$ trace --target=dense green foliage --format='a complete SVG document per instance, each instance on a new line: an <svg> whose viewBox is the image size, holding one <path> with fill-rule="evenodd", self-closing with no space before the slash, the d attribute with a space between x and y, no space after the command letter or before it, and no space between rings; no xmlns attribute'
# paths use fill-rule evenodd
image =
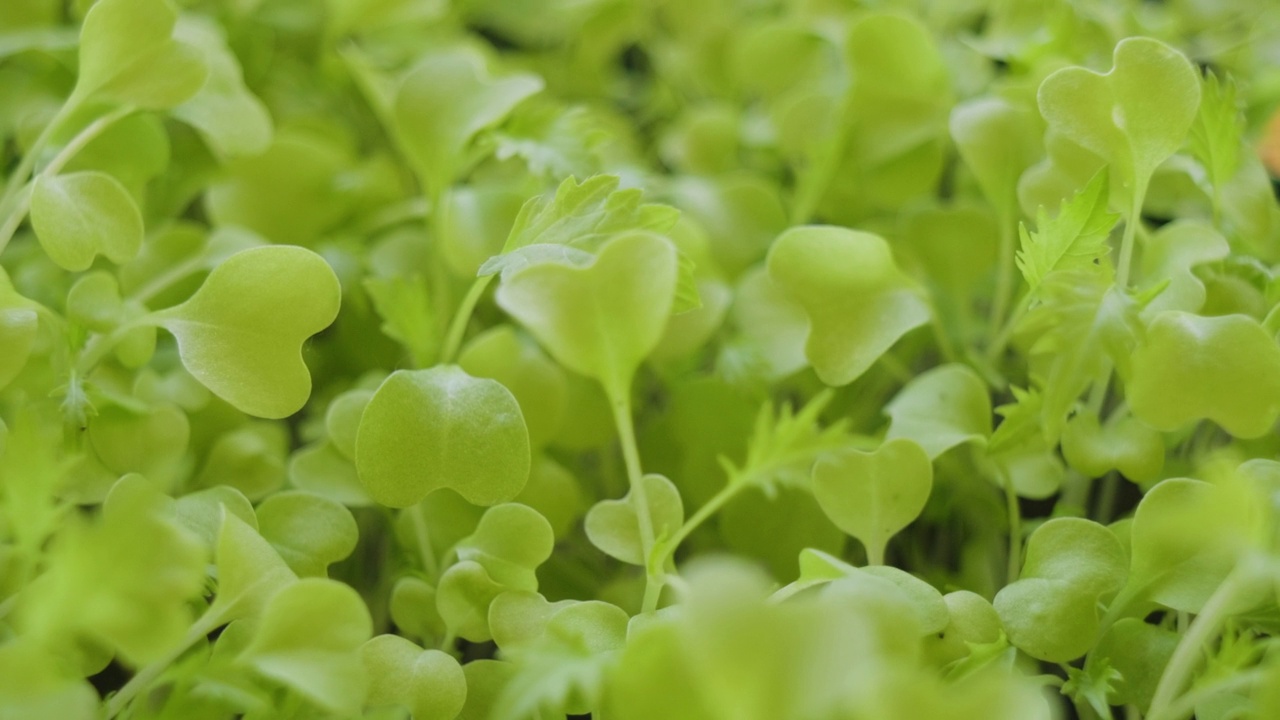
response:
<svg viewBox="0 0 1280 720"><path fill-rule="evenodd" d="M16 720L258 720L365 717L374 720L821 720L1256 719L1280 718L1280 212L1257 146L1280 102L1280 8L1261 0L0 0L0 574L0 717Z"/></svg>

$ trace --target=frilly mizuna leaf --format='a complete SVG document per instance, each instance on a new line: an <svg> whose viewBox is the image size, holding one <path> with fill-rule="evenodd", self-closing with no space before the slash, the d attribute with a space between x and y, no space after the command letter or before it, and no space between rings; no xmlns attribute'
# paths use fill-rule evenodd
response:
<svg viewBox="0 0 1280 720"><path fill-rule="evenodd" d="M449 186L462 168L466 146L477 133L500 122L522 101L542 89L543 83L539 77L526 73L494 77L487 70L483 56L471 49L454 49L429 55L412 69L404 79L394 99L394 118L402 143L432 192L440 192Z"/></svg>
<svg viewBox="0 0 1280 720"><path fill-rule="evenodd" d="M88 269L97 255L101 254L118 264L133 258L141 247L144 231L141 213L126 189L113 176L97 171L83 171L48 177L40 177L35 181L31 198L31 221L41 245L52 260L65 270L80 271Z"/></svg>
<svg viewBox="0 0 1280 720"><path fill-rule="evenodd" d="M197 92L205 80L207 71L198 51L172 38L177 15L167 0L99 0L85 16L81 31L79 53L79 76L73 98L101 97L145 108L167 108L179 104Z"/></svg>
<svg viewBox="0 0 1280 720"><path fill-rule="evenodd" d="M891 537L906 527L920 515L932 489L933 470L929 457L919 445L911 440L901 438L887 441L873 453L850 450L820 459L813 467L814 492L822 508L835 524L865 545L871 564L882 564L885 545Z"/></svg>
<svg viewBox="0 0 1280 720"><path fill-rule="evenodd" d="M290 246L266 246L237 252L212 271L199 290L183 304L158 312L158 323L176 336L183 364L202 384L243 412L266 418L283 418L301 409L311 392L311 378L301 355L301 345L312 335L327 327L337 316L341 293L337 277L322 257L306 249Z"/></svg>
<svg viewBox="0 0 1280 720"><path fill-rule="evenodd" d="M1157 166L1180 149L1195 118L1200 101L1200 82L1194 67L1184 55L1159 41L1143 37L1122 39L1115 48L1113 69L1104 75L1079 67L1060 69L1045 79L1038 92L1039 106L1050 127L1114 164L1127 181L1145 185Z"/></svg>
<svg viewBox="0 0 1280 720"><path fill-rule="evenodd" d="M1205 317L1172 310L1156 316L1133 356L1132 377L1126 391L1134 415L1157 430L1174 431L1200 419L1213 420L1234 436L1245 438L1259 437L1270 431L1280 413L1280 347L1258 322L1244 315Z"/></svg>
<svg viewBox="0 0 1280 720"><path fill-rule="evenodd" d="M673 302L678 268L676 248L668 239L645 231L622 234L604 245L592 263L581 268L548 261L522 269L503 281L496 294L497 303L526 327L559 363L572 370L597 379L612 395L625 391L635 370L660 340Z"/></svg>
<svg viewBox="0 0 1280 720"><path fill-rule="evenodd" d="M803 307L811 323L804 352L822 381L833 386L846 385L859 377L885 352L907 332L927 322L931 314L923 295L896 266L888 244L878 236L834 226L806 226L789 229L776 239L766 260L770 278Z"/></svg>
<svg viewBox="0 0 1280 720"><path fill-rule="evenodd" d="M356 438L356 466L363 484L376 502L393 507L409 507L439 488L451 488L475 505L491 505L514 498L527 482L531 461L528 432L517 399L496 380L472 377L455 365L415 371L396 371L379 387L365 409Z"/></svg>
<svg viewBox="0 0 1280 720"><path fill-rule="evenodd" d="M992 435L992 408L986 385L972 369L960 364L951 364L938 367L918 376L906 385L884 410L892 420L885 439L904 437L916 441L933 460L954 446L971 441L985 442Z"/></svg>

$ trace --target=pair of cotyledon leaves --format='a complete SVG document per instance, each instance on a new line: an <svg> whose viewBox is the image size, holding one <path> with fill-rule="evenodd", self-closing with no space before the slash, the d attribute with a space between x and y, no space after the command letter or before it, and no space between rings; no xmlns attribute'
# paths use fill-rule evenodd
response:
<svg viewBox="0 0 1280 720"><path fill-rule="evenodd" d="M61 122L69 113L89 102L108 102L125 109L170 110L173 115L199 130L213 150L224 157L262 152L271 139L271 120L264 107L243 85L239 64L218 31L208 23L195 19L178 20L175 11L164 0L101 0L89 10L82 25L79 46L79 73L76 86L54 122ZM65 270L85 271L99 253L118 264L136 255L144 239L141 213L125 186L113 175L93 169L61 174L38 173L31 190L30 213L36 235L49 257Z"/></svg>

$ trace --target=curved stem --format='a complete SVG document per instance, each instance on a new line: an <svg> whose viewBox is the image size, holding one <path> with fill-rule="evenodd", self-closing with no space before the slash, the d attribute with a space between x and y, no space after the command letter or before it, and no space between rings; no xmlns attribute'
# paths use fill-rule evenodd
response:
<svg viewBox="0 0 1280 720"><path fill-rule="evenodd" d="M51 177L57 174L89 143L113 124L136 110L133 106L123 106L96 119L79 133L38 173L37 177ZM31 194L29 184L25 182L25 173L30 173L30 166L25 169L20 165L5 193L4 200L0 202L0 212L12 201L16 202L0 229L0 254L4 250L29 210ZM40 149L41 141L47 141L47 135L55 124L60 124L63 118L55 117L32 149L23 159L24 164L29 158L34 166L34 158Z"/></svg>
<svg viewBox="0 0 1280 720"><path fill-rule="evenodd" d="M992 338L994 342L996 329L1002 326L1013 291L1015 242L1016 237L1013 219L1010 212L1002 212L999 219L1000 225L1000 242L995 293L990 311L989 326L993 334Z"/></svg>
<svg viewBox="0 0 1280 720"><path fill-rule="evenodd" d="M453 315L441 350L440 359L440 364L449 364L455 359L471 317L477 304L494 277L490 275L479 278L474 281Z"/></svg>
<svg viewBox="0 0 1280 720"><path fill-rule="evenodd" d="M1012 482L1012 478L1006 473L1001 473L1006 502L1009 526L1009 542L1007 572L1007 584L1012 583L1017 580L1020 573L1021 565L1022 537L1022 526L1020 508L1017 495Z"/></svg>
<svg viewBox="0 0 1280 720"><path fill-rule="evenodd" d="M1211 596L1179 642L1161 676L1150 707L1149 717L1154 718L1165 712L1186 683L1189 677L1199 664L1205 647L1217 634L1220 627L1230 613L1230 609L1242 591L1248 587L1246 571L1238 565Z"/></svg>
<svg viewBox="0 0 1280 720"><path fill-rule="evenodd" d="M110 720L122 711L138 694L146 689L177 659L200 640L222 624L222 618L207 611L189 629L187 633L176 647L159 659L143 667L114 695L106 701L106 720Z"/></svg>
<svg viewBox="0 0 1280 720"><path fill-rule="evenodd" d="M1193 713L1197 704L1215 695L1223 693L1248 689L1268 676L1267 668L1255 668L1238 674L1227 676L1216 682L1192 689L1164 708L1162 712L1148 714L1146 720L1182 720Z"/></svg>
<svg viewBox="0 0 1280 720"><path fill-rule="evenodd" d="M121 325L104 335L98 335L87 345L76 365L75 371L82 375L86 375L104 359L118 343L123 340L128 333L139 328L156 324L156 314L150 314Z"/></svg>
<svg viewBox="0 0 1280 720"><path fill-rule="evenodd" d="M655 542L652 521L637 447L628 391L614 387L606 387L623 454L631 493L630 497L636 513L641 543L641 557L645 559L646 588L641 612L649 612L656 609L663 581L659 574L652 570L649 561Z"/></svg>

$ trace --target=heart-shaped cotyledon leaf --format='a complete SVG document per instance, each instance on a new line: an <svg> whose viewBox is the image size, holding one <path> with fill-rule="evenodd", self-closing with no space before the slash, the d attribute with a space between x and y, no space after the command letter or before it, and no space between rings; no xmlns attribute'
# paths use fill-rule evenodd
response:
<svg viewBox="0 0 1280 720"><path fill-rule="evenodd" d="M932 489L932 465L928 455L915 441L902 438L887 441L872 453L850 450L818 460L813 469L814 492L822 509L838 527L865 544L870 564L883 564L884 549L889 539L916 519L923 509Z"/></svg>
<svg viewBox="0 0 1280 720"><path fill-rule="evenodd" d="M360 653L363 664L371 680L366 704L374 707L399 706L408 708L415 720L453 720L462 709L467 693L465 676L457 660L440 650L422 648L401 636L385 634L374 637L361 646Z"/></svg>
<svg viewBox="0 0 1280 720"><path fill-rule="evenodd" d="M1210 419L1236 437L1253 438L1268 433L1280 415L1280 346L1256 320L1244 315L1205 317L1178 311L1166 311L1156 316L1132 358L1132 377L1126 389L1132 413L1148 425L1160 431L1173 431L1199 419Z"/></svg>
<svg viewBox="0 0 1280 720"><path fill-rule="evenodd" d="M904 437L913 440L923 448L932 460L952 448L966 442L986 442L992 434L992 411L990 398L985 383L971 368L961 364L949 364L934 369L920 375L907 384L884 409L892 420L885 439Z"/></svg>
<svg viewBox="0 0 1280 720"><path fill-rule="evenodd" d="M903 335L928 321L931 313L923 294L896 266L887 241L876 235L833 226L806 226L789 229L776 239L766 259L769 277L803 308L811 323L804 352L821 380L829 385L842 386L858 378Z"/></svg>
<svg viewBox="0 0 1280 720"><path fill-rule="evenodd" d="M113 176L97 171L81 171L50 177L37 177L32 190L30 211L32 225L39 241L49 258L65 270L80 271L88 269L97 255L101 254L117 264L130 260L136 255L143 241L144 227L141 213L127 190Z"/></svg>
<svg viewBox="0 0 1280 720"><path fill-rule="evenodd" d="M177 14L167 0L100 0L87 12L81 29L79 51L79 77L72 99L79 101L94 97L104 98L145 108L167 108L181 103L199 90L206 78L207 70L199 52L172 37Z"/></svg>
<svg viewBox="0 0 1280 720"><path fill-rule="evenodd" d="M571 370L597 379L611 396L619 397L625 392L636 369L661 339L674 299L678 269L677 249L667 238L650 232L638 231L621 234L605 243L591 263L579 266L549 260L523 268L503 280L495 298L500 306L528 329L558 362Z"/></svg>
<svg viewBox="0 0 1280 720"><path fill-rule="evenodd" d="M1103 595L1117 591L1124 585L1126 574L1126 554L1118 539L1108 528L1081 518L1055 518L1040 526L1029 538L1022 578L1002 589L995 598L994 605L1012 644L1035 658L1053 662L1067 662L1085 654L1094 643L1099 628L1098 601Z"/></svg>
<svg viewBox="0 0 1280 720"><path fill-rule="evenodd" d="M283 418L300 410L310 395L311 379L300 350L304 341L333 322L339 309L341 290L337 277L323 258L304 248L289 246L268 246L248 249L235 254L214 269L197 292L184 303L157 313L154 320L176 337L182 362L193 376L220 397L246 413L265 418Z"/></svg>
<svg viewBox="0 0 1280 720"><path fill-rule="evenodd" d="M1123 40L1115 47L1112 71L1101 74L1079 67L1063 68L1046 78L1038 91L1039 106L1050 128L1109 161L1127 182L1144 187L1157 166L1180 149L1195 118L1200 103L1200 82L1194 67L1180 52L1154 39L1136 37Z"/></svg>
<svg viewBox="0 0 1280 720"><path fill-rule="evenodd" d="M1163 435L1128 414L1109 420L1101 427L1096 414L1085 412L1072 417L1066 424L1061 439L1062 453L1072 468L1087 477L1099 477L1114 469L1130 480L1141 483L1154 481L1159 478L1165 459L1165 449Z"/></svg>
<svg viewBox="0 0 1280 720"><path fill-rule="evenodd" d="M635 504L638 500L635 494L629 492L625 498L618 500L605 500L598 503L588 512L585 521L585 530L591 543L607 554L629 564L641 565L645 563L642 548L640 527ZM682 498L676 486L664 476L652 474L644 476L645 496L649 506L649 515L654 537L671 536L678 530L684 518Z"/></svg>
<svg viewBox="0 0 1280 720"><path fill-rule="evenodd" d="M396 508L412 506L439 488L451 488L475 505L491 505L513 499L527 483L531 462L529 437L518 401L499 381L471 376L457 366L442 366L424 370L395 372L382 383L365 408L356 437L355 461L360 478L374 501Z"/></svg>

